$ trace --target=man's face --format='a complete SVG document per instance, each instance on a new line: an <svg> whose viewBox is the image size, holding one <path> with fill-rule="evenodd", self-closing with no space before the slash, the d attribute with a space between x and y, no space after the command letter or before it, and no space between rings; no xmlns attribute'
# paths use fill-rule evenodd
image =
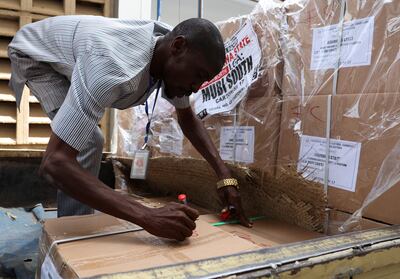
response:
<svg viewBox="0 0 400 279"><path fill-rule="evenodd" d="M166 88L166 95L170 98L188 96L192 93L197 91L204 82L212 79L222 69L218 69L218 67L209 65L204 56L200 51L188 48L185 38L181 37L176 37L170 46L170 55L167 60L165 67L164 66L163 78Z"/></svg>

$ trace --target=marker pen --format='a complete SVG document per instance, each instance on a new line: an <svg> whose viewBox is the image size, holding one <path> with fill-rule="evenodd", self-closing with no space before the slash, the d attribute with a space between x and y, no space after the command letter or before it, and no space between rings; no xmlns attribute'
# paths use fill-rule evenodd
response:
<svg viewBox="0 0 400 279"><path fill-rule="evenodd" d="M185 205L187 205L187 198L185 194L181 194L179 195L178 196L178 200Z"/></svg>

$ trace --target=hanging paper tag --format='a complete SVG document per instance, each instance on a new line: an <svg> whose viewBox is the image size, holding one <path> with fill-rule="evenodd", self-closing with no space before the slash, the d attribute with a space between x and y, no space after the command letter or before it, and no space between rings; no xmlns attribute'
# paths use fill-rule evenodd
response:
<svg viewBox="0 0 400 279"><path fill-rule="evenodd" d="M150 151L146 149L140 149L135 152L134 158L132 162L132 165L130 174L130 178L133 179L141 179L145 180L147 175L148 163L150 155Z"/></svg>

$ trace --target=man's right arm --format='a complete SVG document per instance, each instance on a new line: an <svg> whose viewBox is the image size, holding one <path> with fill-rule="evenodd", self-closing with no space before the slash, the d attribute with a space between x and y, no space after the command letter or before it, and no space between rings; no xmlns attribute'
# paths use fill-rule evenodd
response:
<svg viewBox="0 0 400 279"><path fill-rule="evenodd" d="M52 133L50 140L43 158L39 173L44 177L53 185L72 197L102 212L131 222L137 224L142 227L150 233L159 236L179 240L183 240L187 237L191 236L195 226L194 222L198 216L198 212L190 207L181 204L171 203L164 207L156 209L146 207L120 193L114 191L104 184L97 178L80 166L76 159L78 151L73 148L59 138L56 134Z"/></svg>

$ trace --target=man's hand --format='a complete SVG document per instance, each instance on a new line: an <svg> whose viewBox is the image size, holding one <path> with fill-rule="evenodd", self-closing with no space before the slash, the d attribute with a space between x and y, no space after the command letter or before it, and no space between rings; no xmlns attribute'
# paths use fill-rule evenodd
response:
<svg viewBox="0 0 400 279"><path fill-rule="evenodd" d="M218 192L218 196L225 206L234 206L235 210L236 210L233 217L238 219L242 225L250 228L253 225L248 219L245 215L242 206L241 201L240 194L237 188L233 186L226 186L228 187L223 187L217 190Z"/></svg>
<svg viewBox="0 0 400 279"><path fill-rule="evenodd" d="M190 107L183 109L176 109L179 124L184 134L190 141L196 149L207 161L215 171L219 179L230 178L232 177L230 170L227 167L222 160L215 146L212 142L202 122L194 114ZM218 190L218 195L225 206L231 205L235 207L236 212L234 217L239 219L242 225L250 228L253 224L246 218L243 211L239 192L235 187L224 187Z"/></svg>
<svg viewBox="0 0 400 279"><path fill-rule="evenodd" d="M195 221L199 215L198 211L188 206L182 204L174 203L170 203L165 206L160 208L150 208L145 217L145 219L141 225L147 231L152 234L156 236L182 241L186 238L191 236L196 226Z"/></svg>

